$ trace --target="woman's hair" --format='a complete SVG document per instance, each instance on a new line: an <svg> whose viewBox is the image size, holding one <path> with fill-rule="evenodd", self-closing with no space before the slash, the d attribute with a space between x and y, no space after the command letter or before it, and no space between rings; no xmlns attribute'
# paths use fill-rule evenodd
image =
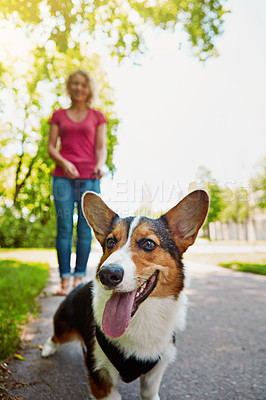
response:
<svg viewBox="0 0 266 400"><path fill-rule="evenodd" d="M86 71L82 70L75 70L77 71L73 71L67 78L66 87L69 94L69 88L72 82L73 78L77 75L82 75L86 80L87 86L89 90L89 93L87 101L88 106L90 106L95 99L96 97L96 85L94 80L90 73Z"/></svg>

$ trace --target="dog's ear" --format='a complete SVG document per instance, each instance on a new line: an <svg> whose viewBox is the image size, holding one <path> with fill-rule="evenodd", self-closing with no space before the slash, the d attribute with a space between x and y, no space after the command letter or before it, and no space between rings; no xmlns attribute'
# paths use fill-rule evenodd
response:
<svg viewBox="0 0 266 400"><path fill-rule="evenodd" d="M205 219L208 211L209 203L209 198L206 192L202 190L196 190L188 195L183 199L173 208L166 213L163 217L165 217L168 223L170 231L180 252L181 256L187 249L187 248L193 244L196 238L197 234Z"/></svg>
<svg viewBox="0 0 266 400"><path fill-rule="evenodd" d="M88 223L92 228L95 234L97 240L103 245L106 236L110 227L112 219L116 216L119 216L115 212L110 209L98 195L93 192L85 192L82 198L82 207L83 213Z"/></svg>

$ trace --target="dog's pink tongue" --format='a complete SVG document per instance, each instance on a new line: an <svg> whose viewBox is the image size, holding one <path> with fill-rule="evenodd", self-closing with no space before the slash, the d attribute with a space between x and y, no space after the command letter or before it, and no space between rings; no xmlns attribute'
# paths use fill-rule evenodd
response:
<svg viewBox="0 0 266 400"><path fill-rule="evenodd" d="M125 293L114 292L110 299L106 303L103 315L102 322L102 327L105 334L110 337L114 338L118 338L124 333L128 326L130 321L132 309L136 293L136 291L133 292Z"/></svg>

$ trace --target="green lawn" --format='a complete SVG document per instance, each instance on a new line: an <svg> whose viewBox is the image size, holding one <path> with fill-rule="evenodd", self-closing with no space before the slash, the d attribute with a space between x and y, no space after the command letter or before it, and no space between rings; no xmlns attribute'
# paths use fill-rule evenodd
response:
<svg viewBox="0 0 266 400"><path fill-rule="evenodd" d="M49 273L49 264L21 262L17 260L0 260L0 360L11 356L16 350L19 344L19 340L21 325L26 322L29 313L36 315L38 310L38 306L36 298L47 284Z"/></svg>
<svg viewBox="0 0 266 400"><path fill-rule="evenodd" d="M188 261L204 264L217 265L221 266L225 268L230 268L234 270L239 271L248 272L262 275L266 275L266 252L256 253L257 252L244 253L238 252L230 253L220 252L206 254L188 253L190 252L184 254L184 262Z"/></svg>
<svg viewBox="0 0 266 400"><path fill-rule="evenodd" d="M266 264L245 263L238 262L232 262L228 263L221 263L220 265L225 268L229 268L238 271L248 272L262 275L266 275Z"/></svg>

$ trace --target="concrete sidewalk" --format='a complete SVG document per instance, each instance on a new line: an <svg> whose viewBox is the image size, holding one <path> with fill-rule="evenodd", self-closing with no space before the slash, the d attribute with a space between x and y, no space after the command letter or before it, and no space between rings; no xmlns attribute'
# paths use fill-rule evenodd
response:
<svg viewBox="0 0 266 400"><path fill-rule="evenodd" d="M266 277L227 270L219 267L188 263L187 270L191 276L191 287L186 290L190 302L187 329L177 337L178 356L174 364L169 367L164 377L160 392L162 400L182 400L186 399L199 400L209 399L214 400L266 400ZM42 313L39 319L31 324L25 337L29 339L22 353L27 361L17 361L9 365L15 379L26 384L10 391L10 395L29 400L84 400L90 398L87 381L87 374L80 345L76 342L61 346L53 357L41 360L39 345L43 344L52 331L52 315L63 298L52 295L59 282L56 261L52 255L51 264L51 279L45 295L41 300ZM140 400L138 380L128 385L122 383L121 390L123 400ZM91 255L88 268L88 278L92 277L100 256L99 249L95 248Z"/></svg>
<svg viewBox="0 0 266 400"><path fill-rule="evenodd" d="M195 244L189 248L187 252L191 254L213 254L217 253L220 254L224 253L231 254L235 253L235 254L239 253L243 254L260 253L266 253L266 241L254 242L254 243L246 241L226 241L222 240L216 241L210 241L206 239L197 238Z"/></svg>

